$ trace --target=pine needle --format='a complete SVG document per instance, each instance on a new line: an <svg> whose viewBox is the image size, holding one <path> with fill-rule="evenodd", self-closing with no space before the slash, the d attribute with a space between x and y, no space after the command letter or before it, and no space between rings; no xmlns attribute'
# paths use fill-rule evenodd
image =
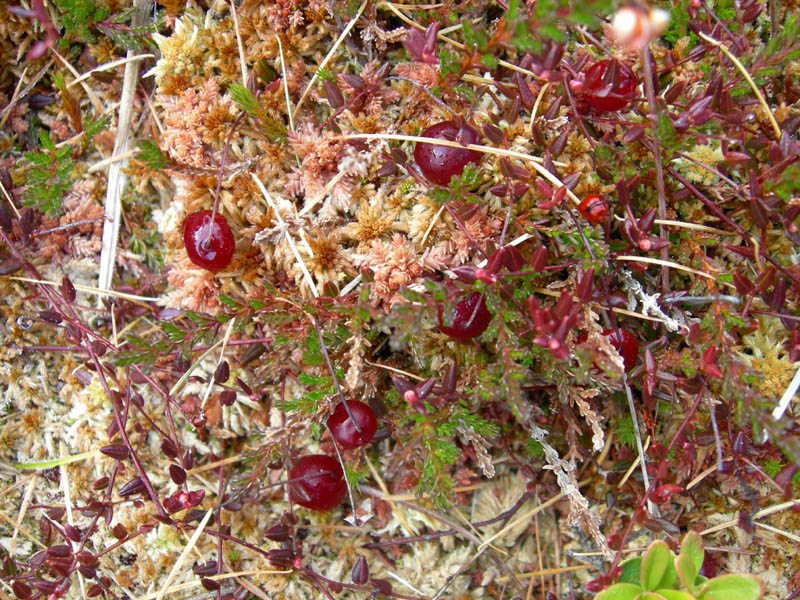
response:
<svg viewBox="0 0 800 600"><path fill-rule="evenodd" d="M14 528L8 551L8 556L12 557L14 551L16 540L29 505L37 481L37 477L35 475L30 481L25 491Z"/></svg>
<svg viewBox="0 0 800 600"><path fill-rule="evenodd" d="M171 396L177 393L183 386L191 374L203 361L215 348L223 343L223 340L219 340L210 347L187 369L170 390L169 395Z"/></svg>
<svg viewBox="0 0 800 600"><path fill-rule="evenodd" d="M317 290L316 285L302 258L288 229L288 226L281 215L271 196L257 176L251 173L251 176L259 188L263 196L274 212L276 218L283 229L284 234L291 249L303 274L307 284L310 288L311 292L315 297L319 297L319 293Z"/></svg>
<svg viewBox="0 0 800 600"><path fill-rule="evenodd" d="M772 413L772 418L777 421L781 419L790 404L796 393L800 387L800 366L798 369L777 405Z"/></svg>
<svg viewBox="0 0 800 600"><path fill-rule="evenodd" d="M127 177L124 170L127 166L127 159L123 159L110 164L107 177L107 190L104 207L106 220L103 227L102 246L98 279L98 288L102 290L110 289L115 269L117 245L122 215L122 207L121 198L127 182ZM139 75L139 61L132 61L125 64L113 156L124 155L128 151L131 141L131 124L133 113L133 107ZM148 0L135 0L134 5L135 11L131 25L135 27L143 24L150 4ZM98 297L97 306L102 308L102 298ZM132 50L128 50L128 58L135 56Z"/></svg>
<svg viewBox="0 0 800 600"><path fill-rule="evenodd" d="M154 298L125 293L112 290L103 290L93 287L73 283L74 288L79 291L101 296L115 297L128 300L134 302L157 302L159 298ZM8 278L10 279L43 285L60 286L60 283L47 280L40 280L24 277L13 276Z"/></svg>
<svg viewBox="0 0 800 600"><path fill-rule="evenodd" d="M94 68L73 80L67 84L68 88L80 83L89 78L96 73L110 70L133 61L137 61L156 57L152 54L142 54L140 55L135 55L105 63Z"/></svg>
<svg viewBox="0 0 800 600"><path fill-rule="evenodd" d="M206 513L194 532L187 545L183 550L170 571L164 584L159 592L156 596L156 600L162 600L168 591L170 585L177 574L199 538L212 515L215 509L212 506Z"/></svg>
<svg viewBox="0 0 800 600"><path fill-rule="evenodd" d="M684 271L690 273L712 280L720 284L732 288L736 287L724 281L719 281L716 276L690 267L685 266L675 262L649 257L625 255L614 258L618 261L629 261L660 265L666 267Z"/></svg>
<svg viewBox="0 0 800 600"><path fill-rule="evenodd" d="M243 86L247 88L248 82L248 76L247 67L243 45L240 31L238 17L235 4L232 0L230 0L230 5L234 23L234 29L237 41L237 45L239 56L239 60ZM283 56L281 54L281 60L283 60Z"/></svg>
<svg viewBox="0 0 800 600"><path fill-rule="evenodd" d="M588 565L577 565L565 567L542 569L540 570L515 574L519 578L533 578L541 576L553 575L563 573L575 572L590 569L598 569L598 566L586 564ZM508 582L511 579L507 576L497 577L496 581L500 583Z"/></svg>
<svg viewBox="0 0 800 600"><path fill-rule="evenodd" d="M720 42L712 38L698 30L698 35L707 42L719 48L741 73L756 96L759 102L766 112L774 131L776 138L780 140L781 134L781 130L771 109L760 90L742 63Z"/></svg>
<svg viewBox="0 0 800 600"><path fill-rule="evenodd" d="M561 500L564 496L564 493L559 493L543 503L538 505L526 513L517 517L508 523L501 529L485 540L478 548L481 551L485 549L494 540L504 535L519 524L529 519L535 515Z"/></svg>

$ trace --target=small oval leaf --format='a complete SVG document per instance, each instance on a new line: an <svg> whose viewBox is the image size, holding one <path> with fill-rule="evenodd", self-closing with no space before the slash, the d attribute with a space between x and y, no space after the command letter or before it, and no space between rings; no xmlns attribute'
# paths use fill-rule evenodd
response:
<svg viewBox="0 0 800 600"><path fill-rule="evenodd" d="M678 574L674 570L672 553L666 543L662 541L655 541L648 549L645 555L641 566L640 581L641 587L647 591L653 591L658 589L671 587L671 586Z"/></svg>

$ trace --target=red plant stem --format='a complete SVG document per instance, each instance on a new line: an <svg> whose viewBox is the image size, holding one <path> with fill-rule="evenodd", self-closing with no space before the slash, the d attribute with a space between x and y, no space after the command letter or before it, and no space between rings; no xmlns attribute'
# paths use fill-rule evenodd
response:
<svg viewBox="0 0 800 600"><path fill-rule="evenodd" d="M327 578L317 573L311 572L306 568L306 573L312 573L314 577L329 584L332 584L353 590L364 591L374 591L369 586L361 586L333 580ZM388 596L393 598L397 598L403 600L427 600L427 599L414 596L405 595L392 592Z"/></svg>
<svg viewBox="0 0 800 600"><path fill-rule="evenodd" d="M328 352L327 347L324 341L318 315L314 315L313 319L313 323L319 342L321 352L324 358L333 382L335 389L340 400L344 406L349 418L352 422L354 427L359 434L362 432L348 405L346 397L342 391Z"/></svg>
<svg viewBox="0 0 800 600"><path fill-rule="evenodd" d="M214 228L214 221L218 205L222 182L224 168L227 158L228 153L232 140L233 135L237 127L247 114L242 111L233 124L227 136L226 141L220 161L212 209L211 218L206 238L202 243L204 248L207 248Z"/></svg>
<svg viewBox="0 0 800 600"><path fill-rule="evenodd" d="M708 198L676 171L667 165L666 169L668 173L678 181L708 208L710 212L735 230L741 235L746 243L752 244L750 235L740 226L723 212L712 200ZM800 277L788 270L779 263L761 246L759 249L759 255L763 257L796 285L800 286Z"/></svg>
<svg viewBox="0 0 800 600"><path fill-rule="evenodd" d="M171 404L175 404L177 408L180 408L175 400L171 398L169 394L161 388L162 387L148 375L144 373L138 365L133 365L134 370L149 384L158 392L160 393L165 400L165 410L173 437L172 440L178 449L182 448L182 444L180 443L171 410Z"/></svg>
<svg viewBox="0 0 800 600"><path fill-rule="evenodd" d="M452 529L425 535L399 538L382 542L375 542L363 544L361 548L374 549L423 541L428 541L451 535L458 533L455 529ZM500 521L506 521L513 516L530 496L531 494L526 491L520 497L516 503L511 508L496 516L486 520L472 523L471 527L477 528Z"/></svg>
<svg viewBox="0 0 800 600"><path fill-rule="evenodd" d="M217 538L217 575L221 575L223 570L223 544L224 540L221 538ZM223 476L224 472L224 466L220 465L218 472L219 485L218 486L218 496L221 503L224 494L225 484ZM221 505L218 505L216 509L216 518L217 526L221 529L222 527L221 510ZM221 600L221 587L216 590L216 600Z"/></svg>
<svg viewBox="0 0 800 600"><path fill-rule="evenodd" d="M70 304L57 293L51 286L44 284L36 284L40 290L43 296L47 298L53 309L72 325L88 336L93 338L101 343L111 350L116 351L116 347L101 336L83 325L72 310ZM26 260L4 232L0 229L0 240L2 240L11 253L13 257L21 262L25 270L31 278L40 281L45 280L34 266L27 260ZM66 308L61 307L62 302ZM68 310L70 315L65 314Z"/></svg>
<svg viewBox="0 0 800 600"><path fill-rule="evenodd" d="M259 343L273 343L274 339L271 337L266 337L262 338L251 338L240 340L229 340L227 343L228 346L246 345L251 345ZM192 347L192 352L201 352L207 350L213 346L211 345L203 345L199 346ZM174 354L180 350L174 350L169 353Z"/></svg>
<svg viewBox="0 0 800 600"><path fill-rule="evenodd" d="M745 50L740 44L740 39L735 36L734 35L723 20L710 8L705 0L700 0L702 1L702 5L707 14L711 16L720 26L728 35L738 51L743 53Z"/></svg>
<svg viewBox="0 0 800 600"><path fill-rule="evenodd" d="M83 353L87 351L81 346L69 346L47 345L38 345L36 346L26 346L22 348L23 352L35 352L39 351L46 352L79 352Z"/></svg>
<svg viewBox="0 0 800 600"><path fill-rule="evenodd" d="M119 540L94 555L98 558L112 551L120 546L136 537L137 537L147 532L140 528L134 532L129 534L124 538Z"/></svg>
<svg viewBox="0 0 800 600"><path fill-rule="evenodd" d="M652 150L655 164L658 199L658 214L660 219L666 219L666 190L660 145L658 137L658 107L656 101L653 78L654 74L651 62L651 54L648 46L644 45L641 52L645 75L645 91L648 102L648 116L650 120L652 129ZM669 290L669 267L662 267L661 276L662 292L666 294ZM668 234L666 229L663 225L659 225L659 237L668 242ZM669 245L661 249L661 258L669 261Z"/></svg>
<svg viewBox="0 0 800 600"><path fill-rule="evenodd" d="M668 455L681 435L696 411L706 389L705 383L698 393L692 406L679 427L667 448L665 455ZM621 558L625 542L630 534L635 523L635 519L631 518L621 538L619 548L612 563L606 574L610 577L616 568ZM659 480L657 473L651 482L649 487L643 497L639 502L637 508L645 505L650 495L655 488Z"/></svg>
<svg viewBox="0 0 800 600"><path fill-rule="evenodd" d="M567 97L575 119L579 126L584 136L589 143L593 150L596 146L596 142L589 132L585 124L583 117L578 110L574 97L569 85L565 85L564 88L567 94ZM564 62L563 58L561 62Z"/></svg>
<svg viewBox="0 0 800 600"><path fill-rule="evenodd" d="M509 191L508 200L508 206L504 220L503 227L501 232L501 236L499 242L499 247L502 248L504 247L508 226L510 222L512 212L515 201L511 192L512 188L512 184L509 177L507 183Z"/></svg>
<svg viewBox="0 0 800 600"><path fill-rule="evenodd" d="M118 425L118 432L124 444L128 450L131 458L152 502L154 503L160 516L168 518L170 517L163 507L139 459L130 442L125 429L125 425L116 404L113 400L113 396L106 380L104 372L97 356L89 344L87 344L87 349L94 364L98 377L106 395L110 402Z"/></svg>
<svg viewBox="0 0 800 600"><path fill-rule="evenodd" d="M53 232L66 230L70 228L92 223L104 219L104 217L98 217L96 218L78 221L55 227L39 231L35 231L31 233L31 237L36 237L44 235Z"/></svg>
<svg viewBox="0 0 800 600"><path fill-rule="evenodd" d="M482 254L484 258L489 259L487 254L477 241L467 229L461 219L450 206L448 202L443 205L465 235L475 248Z"/></svg>

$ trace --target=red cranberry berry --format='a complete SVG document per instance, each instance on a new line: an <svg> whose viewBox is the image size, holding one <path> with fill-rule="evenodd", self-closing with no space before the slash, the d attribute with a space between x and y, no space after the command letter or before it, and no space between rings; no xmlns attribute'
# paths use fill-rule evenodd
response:
<svg viewBox="0 0 800 600"><path fill-rule="evenodd" d="M466 164L470 162L477 163L481 157L481 153L473 150L425 143L417 143L414 150L415 162L428 180L438 185L447 185L452 176L461 175ZM475 129L464 123L461 127L453 121L444 121L436 124L428 128L421 133L421 137L426 137L454 141L465 144L474 144L479 141L480 135Z"/></svg>
<svg viewBox="0 0 800 600"><path fill-rule="evenodd" d="M604 198L598 194L589 194L582 200L578 206L578 210L583 217L591 224L599 224L604 220L608 212L608 204Z"/></svg>
<svg viewBox="0 0 800 600"><path fill-rule="evenodd" d="M608 329L603 330L603 335L609 338L610 343L619 353L623 359L624 367L626 371L630 371L636 364L638 358L639 344L635 336L629 330L622 328Z"/></svg>
<svg viewBox="0 0 800 600"><path fill-rule="evenodd" d="M335 440L343 447L353 449L369 443L372 439L377 429L377 421L373 411L367 404L357 401L348 401L346 408L343 402L338 404L333 413L327 420L327 424ZM362 432L359 433L354 427L353 419ZM353 420L347 413L347 407L352 414Z"/></svg>
<svg viewBox="0 0 800 600"><path fill-rule="evenodd" d="M184 243L188 255L191 261L198 266L213 272L220 271L229 265L234 254L235 244L233 235L225 217L217 212L214 216L213 226L211 222L211 210L205 210L189 214L184 221L183 230Z"/></svg>
<svg viewBox="0 0 800 600"><path fill-rule="evenodd" d="M632 70L625 64L615 59L606 59L596 63L587 71L582 89L584 98L589 105L599 111L613 111L621 109L627 106L638 85L638 81Z"/></svg>
<svg viewBox="0 0 800 600"><path fill-rule="evenodd" d="M486 305L484 294L476 291L458 302L455 307L452 326L445 326L443 320L443 309L440 305L438 311L439 331L458 341L465 342L480 336L488 327L492 317Z"/></svg>
<svg viewBox="0 0 800 600"><path fill-rule="evenodd" d="M294 502L309 509L321 511L329 510L339 505L345 496L347 490L341 466L337 460L331 456L320 454L303 456L289 471L289 496Z"/></svg>

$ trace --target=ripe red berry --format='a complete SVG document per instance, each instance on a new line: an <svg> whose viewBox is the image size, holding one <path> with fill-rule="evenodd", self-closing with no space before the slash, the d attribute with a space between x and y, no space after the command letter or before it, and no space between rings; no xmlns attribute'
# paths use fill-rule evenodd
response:
<svg viewBox="0 0 800 600"><path fill-rule="evenodd" d="M229 265L234 254L235 244L233 235L225 217L217 212L214 216L213 226L211 222L211 210L189 213L183 223L183 234L185 247L190 260L198 266L213 272L220 271Z"/></svg>
<svg viewBox="0 0 800 600"><path fill-rule="evenodd" d="M428 180L438 185L447 185L453 175L460 175L468 162L478 163L482 153L467 149L423 143L417 143L414 150L415 162ZM454 121L445 121L434 125L423 131L421 136L452 141L458 141L465 144L475 144L480 140L480 134L467 124L460 128Z"/></svg>
<svg viewBox="0 0 800 600"><path fill-rule="evenodd" d="M458 341L465 342L480 336L488 327L492 317L486 305L484 294L476 291L458 302L455 307L452 326L446 326L443 321L443 308L439 305L438 312L439 330L443 333Z"/></svg>
<svg viewBox="0 0 800 600"><path fill-rule="evenodd" d="M584 84L582 88L584 98L589 105L599 111L613 111L621 109L627 106L638 85L638 81L632 70L625 64L615 59L606 59L595 63L586 73Z"/></svg>
<svg viewBox="0 0 800 600"><path fill-rule="evenodd" d="M603 335L609 338L610 343L619 353L623 359L625 371L629 371L635 366L638 359L639 344L635 336L629 330L622 328L608 329L603 330Z"/></svg>
<svg viewBox="0 0 800 600"><path fill-rule="evenodd" d="M604 198L598 194L589 194L579 204L578 209L581 215L592 224L597 224L602 222L605 218L608 212L608 204Z"/></svg>
<svg viewBox="0 0 800 600"><path fill-rule="evenodd" d="M343 402L338 404L333 413L327 420L327 425L336 441L345 448L357 448L371 441L377 429L377 421L373 411L367 404L357 401L348 401L346 408ZM353 421L354 419L361 431L360 434L355 427ZM353 416L352 420L347 412L348 407Z"/></svg>
<svg viewBox="0 0 800 600"><path fill-rule="evenodd" d="M320 454L303 456L299 462L289 470L289 496L295 502L309 509L321 511L329 510L339 505L345 496L347 490L341 466L337 460L331 456Z"/></svg>

